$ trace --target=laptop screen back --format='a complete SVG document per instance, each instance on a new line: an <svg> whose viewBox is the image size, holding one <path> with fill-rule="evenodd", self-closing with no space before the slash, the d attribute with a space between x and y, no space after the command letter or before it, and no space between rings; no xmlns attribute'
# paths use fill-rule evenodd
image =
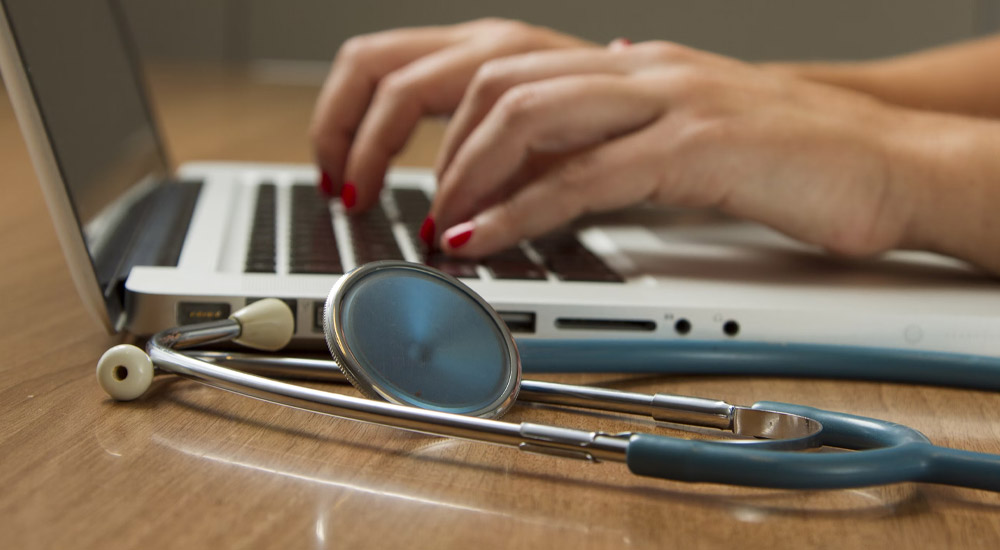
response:
<svg viewBox="0 0 1000 550"><path fill-rule="evenodd" d="M130 201L126 199L140 182L158 179L166 174L167 163L138 73L133 49L124 28L123 15L115 0L0 0L2 5L62 180L85 239L89 254L106 300L110 299L120 250L107 250L108 236Z"/></svg>

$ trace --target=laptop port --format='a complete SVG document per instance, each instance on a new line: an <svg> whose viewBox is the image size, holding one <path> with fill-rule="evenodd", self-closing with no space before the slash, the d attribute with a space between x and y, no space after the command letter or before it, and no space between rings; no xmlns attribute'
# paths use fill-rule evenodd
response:
<svg viewBox="0 0 1000 550"><path fill-rule="evenodd" d="M231 315L231 304L224 302L180 302L177 307L176 317L177 325L186 325L214 321L227 318Z"/></svg>
<svg viewBox="0 0 1000 550"><path fill-rule="evenodd" d="M558 318L555 323L556 327L560 329L575 330L629 331L650 332L656 330L656 322L649 320L598 319L582 318Z"/></svg>
<svg viewBox="0 0 1000 550"><path fill-rule="evenodd" d="M731 337L735 337L740 331L740 326L738 322L734 320L727 320L723 325L723 330L724 334Z"/></svg>
<svg viewBox="0 0 1000 550"><path fill-rule="evenodd" d="M536 328L536 314L529 312L497 312L499 316L507 326L511 333L529 334L535 332Z"/></svg>
<svg viewBox="0 0 1000 550"><path fill-rule="evenodd" d="M314 311L313 320L313 329L317 332L324 332L324 322L323 318L325 305L325 301L315 301L313 304Z"/></svg>
<svg viewBox="0 0 1000 550"><path fill-rule="evenodd" d="M291 299L279 298L281 301L285 302L288 306L292 313L293 319L293 334L297 329L297 321L298 323L297 314L297 300ZM249 298L245 301L247 305L265 298Z"/></svg>

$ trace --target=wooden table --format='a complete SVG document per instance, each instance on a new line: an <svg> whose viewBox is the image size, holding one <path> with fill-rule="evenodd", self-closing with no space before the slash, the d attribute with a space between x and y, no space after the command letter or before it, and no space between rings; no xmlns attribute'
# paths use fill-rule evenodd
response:
<svg viewBox="0 0 1000 550"><path fill-rule="evenodd" d="M121 338L107 335L84 311L69 277L8 102L0 100L0 163L3 179L0 249L3 257L0 332L0 548L126 548L495 547L601 548L780 547L1000 548L1000 494L909 483L861 490L802 492L734 488L639 479L619 464L594 464L525 454L509 449L419 435L330 418L262 403L177 379L162 379L146 399L126 404L111 402L95 383L94 366L101 353ZM305 131L316 87L264 84L236 70L161 67L151 76L157 106L175 160L216 159L297 162L310 161ZM765 399L801 403L901 422L921 430L937 443L1000 454L1000 393L889 384L764 378L593 376L546 377L618 388L708 396L746 404ZM509 418L615 430L627 426L619 417L572 415L546 408L517 406ZM442 124L427 123L400 162L411 164L431 163Z"/></svg>

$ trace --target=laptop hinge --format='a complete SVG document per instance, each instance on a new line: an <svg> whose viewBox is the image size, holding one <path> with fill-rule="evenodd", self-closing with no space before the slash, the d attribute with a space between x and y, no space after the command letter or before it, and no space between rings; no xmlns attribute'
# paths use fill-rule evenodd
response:
<svg viewBox="0 0 1000 550"><path fill-rule="evenodd" d="M201 187L201 181L165 181L158 184L147 194L134 204L114 229L103 249L106 253L95 259L95 267L102 282L106 301L120 306L119 315L111 315L114 325L125 325L124 313L125 283L131 270L137 266L176 266L183 246Z"/></svg>

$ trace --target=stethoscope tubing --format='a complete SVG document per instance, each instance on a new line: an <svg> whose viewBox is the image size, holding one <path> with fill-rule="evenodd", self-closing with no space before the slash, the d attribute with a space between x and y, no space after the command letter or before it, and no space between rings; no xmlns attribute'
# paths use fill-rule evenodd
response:
<svg viewBox="0 0 1000 550"><path fill-rule="evenodd" d="M853 449L855 452L826 452L794 453L749 449L744 452L704 441L650 438L638 433L629 441L627 463L630 470L639 475L693 482L708 482L772 488L801 489L827 489L850 488L915 481L995 491L1000 491L1000 456L935 446L919 431L895 423L804 406L777 402L758 402L753 406L806 416L821 422L824 427L822 438L825 445Z"/></svg>
<svg viewBox="0 0 1000 550"><path fill-rule="evenodd" d="M1000 491L1000 456L934 446L920 431L895 423L800 405L763 401L752 407L811 418L824 425L820 436L825 446L853 450L844 452L796 452L755 449L711 441L679 439L652 434L631 434L625 442L619 439L598 439L597 433L568 430L565 435L576 433L578 440L564 439L549 454L572 457L589 453L592 459L625 462L631 472L643 476L687 482L701 482L781 489L843 489L915 481ZM317 412L427 433L522 448L555 443L536 431L539 425L520 426L499 421L456 416L305 388L213 365L175 351L165 354L150 350L156 366L230 391ZM318 373L329 369L329 361L313 361ZM319 374L319 378L329 380L337 376ZM285 397L275 400L276 388ZM597 441L595 449L587 446Z"/></svg>
<svg viewBox="0 0 1000 550"><path fill-rule="evenodd" d="M609 372L627 373L753 376L783 376L896 382L992 391L1000 390L1000 357L923 350L778 342L625 339L617 340L556 340L525 338L518 341L524 372Z"/></svg>

